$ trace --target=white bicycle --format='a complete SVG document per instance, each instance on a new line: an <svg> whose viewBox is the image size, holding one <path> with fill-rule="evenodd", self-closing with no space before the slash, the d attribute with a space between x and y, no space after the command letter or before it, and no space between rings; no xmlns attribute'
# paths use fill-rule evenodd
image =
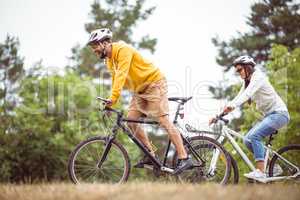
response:
<svg viewBox="0 0 300 200"><path fill-rule="evenodd" d="M274 135L276 135L277 131L269 136L268 140L264 146L266 150L265 160L265 164L264 168L267 173L267 178L261 180L260 182L267 183L267 182L289 180L294 180L300 183L300 144L291 144L283 147L276 151L272 149L272 145L271 143L274 138ZM214 123L220 127L220 133L210 133L214 135L219 135L216 140L220 143L224 145L226 141L229 141L238 154L240 155L242 159L251 170L255 170L254 164L250 160L243 150L241 148L235 139L235 137L242 139L246 138L239 133L227 127L229 120L222 118L226 115L223 113L216 117ZM210 170L213 171L218 162L220 161L219 156L219 152L215 150L210 166ZM239 179L239 173L237 165L233 166L234 179L234 183L237 183ZM207 134L207 131L197 131L189 126L191 132L196 132L200 134ZM234 158L230 155L231 159ZM232 163L236 163L234 160Z"/></svg>

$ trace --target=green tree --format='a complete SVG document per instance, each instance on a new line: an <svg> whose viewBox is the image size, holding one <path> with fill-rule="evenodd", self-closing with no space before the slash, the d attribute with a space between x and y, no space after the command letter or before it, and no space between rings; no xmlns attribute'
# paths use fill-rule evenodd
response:
<svg viewBox="0 0 300 200"><path fill-rule="evenodd" d="M93 30L99 28L106 27L111 29L113 33L113 40L115 41L122 40L133 45L134 46L141 49L149 50L153 53L155 49L156 39L152 38L148 35L142 37L138 42L136 38L132 38L134 29L138 24L138 22L146 20L154 11L155 7L145 8L145 0L130 1L126 0L97 0L91 5L92 9L90 15L92 22L85 24L85 30L89 33ZM110 76L104 72L103 68L105 68L103 63L94 55L90 48L82 47L78 45L72 48L72 54L71 59L74 63L74 66L81 75L88 75L97 78L102 75L104 78L108 78Z"/></svg>
<svg viewBox="0 0 300 200"><path fill-rule="evenodd" d="M111 116L108 121L108 125L104 126L102 115L98 109L99 105L95 98L99 93L102 95L108 95L108 90L93 82L91 77L81 77L72 71L66 71L66 75L51 75L43 76L37 71L40 66L36 66L34 73L28 73L21 83L21 87L18 94L21 99L20 105L13 110L14 114L11 124L14 128L9 134L0 133L0 158L1 162L0 169L0 182L33 182L63 180L68 180L67 169L68 156L78 143L92 136L100 135L104 136L111 133L112 124L109 120L116 119L115 115ZM121 142L130 153L131 160L136 160L140 152L124 134L120 133L117 139ZM144 173L137 172L134 174L138 177ZM120 105L117 105L117 109L121 109Z"/></svg>
<svg viewBox="0 0 300 200"><path fill-rule="evenodd" d="M98 135L105 134L106 130L102 125L98 110L94 100L100 88L95 86L89 78L81 78L77 75L73 73L67 73L65 76L53 75L46 77L30 75L25 78L22 82L22 87L19 92L19 95L22 100L19 106L13 110L14 114L12 126L14 127L14 131L9 134L0 134L0 159L2 163L0 167L0 182L31 182L43 180L45 181L67 179L66 167L69 154L76 144L92 135ZM105 91L100 92L105 93Z"/></svg>
<svg viewBox="0 0 300 200"><path fill-rule="evenodd" d="M300 46L300 5L299 1L287 0L264 0L253 4L251 7L251 14L247 19L247 23L252 29L246 33L239 33L238 37L230 39L229 41L221 41L217 38L212 38L213 44L217 47L219 52L216 60L219 65L223 66L225 71L228 71L232 65L233 59L242 54L247 54L253 56L257 63L262 63L267 60L273 43L285 45L290 49L293 49Z"/></svg>
<svg viewBox="0 0 300 200"><path fill-rule="evenodd" d="M4 43L0 43L0 83L1 81L0 88L0 132L7 133L12 129L11 125L12 117L12 111L14 107L15 107L17 103L17 99L16 92L20 85L20 80L22 79L24 72L23 65L23 58L19 54L19 42L17 38L8 35Z"/></svg>

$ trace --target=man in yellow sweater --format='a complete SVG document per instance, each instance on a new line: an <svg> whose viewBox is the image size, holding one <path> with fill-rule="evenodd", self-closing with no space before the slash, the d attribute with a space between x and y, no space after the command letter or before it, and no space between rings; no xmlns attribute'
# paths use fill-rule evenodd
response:
<svg viewBox="0 0 300 200"><path fill-rule="evenodd" d="M175 174L181 173L184 170L192 166L192 160L188 156L183 145L182 139L178 131L169 119L169 110L167 94L167 85L165 77L158 68L141 56L137 50L124 42L112 42L112 32L106 28L101 29L97 29L91 32L90 38L88 43L96 55L105 60L107 67L111 73L112 77L112 88L109 106L113 105L117 102L124 87L133 92L133 97L130 104L128 114L128 118L133 119L139 119L143 114L157 118L160 124L167 132L172 142L175 146L179 157L179 163L177 169L175 170ZM129 123L128 125L135 135L150 151L153 156L155 156L152 146L147 136L137 124L133 123ZM146 155L135 167L142 167L146 164L152 164L150 160Z"/></svg>

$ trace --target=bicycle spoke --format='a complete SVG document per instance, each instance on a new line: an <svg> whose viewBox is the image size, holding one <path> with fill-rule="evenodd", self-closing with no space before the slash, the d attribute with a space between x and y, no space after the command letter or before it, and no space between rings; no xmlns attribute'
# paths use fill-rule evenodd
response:
<svg viewBox="0 0 300 200"><path fill-rule="evenodd" d="M92 150L89 149L92 147L88 146L86 148L89 153L90 156L91 154L91 158L92 157L94 161L97 161L98 157L97 159L97 153L95 156L93 152L92 154Z"/></svg>
<svg viewBox="0 0 300 200"><path fill-rule="evenodd" d="M78 175L81 174L83 179L84 180L88 179L86 178L90 176L89 174L93 173L95 170L85 170L87 171L77 172Z"/></svg>
<svg viewBox="0 0 300 200"><path fill-rule="evenodd" d="M77 165L75 169L78 170L94 170L97 168L95 167L81 166L79 166Z"/></svg>

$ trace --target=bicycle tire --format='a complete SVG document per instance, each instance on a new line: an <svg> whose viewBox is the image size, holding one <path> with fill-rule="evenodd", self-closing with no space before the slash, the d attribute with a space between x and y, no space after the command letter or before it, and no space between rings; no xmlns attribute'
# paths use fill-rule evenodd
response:
<svg viewBox="0 0 300 200"><path fill-rule="evenodd" d="M233 178L232 183L234 184L238 184L239 182L239 171L238 166L236 161L230 153L228 152L231 162L232 169L233 173Z"/></svg>
<svg viewBox="0 0 300 200"><path fill-rule="evenodd" d="M300 168L300 144L293 144L282 147L276 152L281 156L286 159L293 164ZM270 162L269 169L269 177L273 177L274 175L274 169L276 164L278 164L282 170L282 173L279 175L282 176L289 176L293 175L294 172L295 174L295 168L289 165L285 162L278 156L275 153ZM300 181L300 177L298 175L297 180ZM290 153L294 152L293 153L293 154Z"/></svg>
<svg viewBox="0 0 300 200"><path fill-rule="evenodd" d="M90 138L78 144L70 155L68 163L68 171L69 177L73 183L77 184L80 183L121 183L127 181L130 173L130 160L127 152L123 146L113 139L112 145L107 158L104 162L102 166L110 166L110 172L108 168L96 168L97 164L97 159L99 160L101 152L101 148L104 148L107 140L105 137L98 136L96 137ZM84 163L92 164L90 167L86 167L86 171L90 171L94 170L92 173L96 176L94 177L90 176L85 179L83 175L83 177L79 178L78 166L82 168L88 165ZM122 173L120 178L116 177L114 181L115 174L118 172L112 170L117 170L117 168L112 168L112 167L122 163L122 161L124 166L120 167ZM79 156L83 157L82 165L78 160ZM87 147L87 155L85 155L83 151ZM118 153L115 154L113 150L117 150ZM83 156L79 155L81 152ZM95 144L95 147L91 146Z"/></svg>
<svg viewBox="0 0 300 200"><path fill-rule="evenodd" d="M223 146L221 145L215 140L211 138L204 136L194 136L190 138L188 138L189 141L192 145L194 150L198 151L197 150L206 148L212 150L213 148L217 148L220 152L225 161L226 168L224 172L224 175L221 180L217 180L217 182L223 185L227 184L229 180L231 172L231 161L229 153L225 150ZM204 173L206 173L205 168L204 169L200 167L199 166L199 170L198 170L191 172L191 170L187 170L183 172L183 173L179 175L184 181L196 183L204 181L216 182L216 181L213 180L214 177ZM173 159L173 166L176 166L177 160L177 153L175 153ZM187 150L190 155L192 150L185 145ZM202 141L196 147L195 145L195 141ZM201 158L205 160L204 156L203 151L202 154ZM196 177L191 177L191 175L195 175L196 172ZM198 167L194 167L193 169L197 168ZM194 156L193 159L194 161Z"/></svg>

